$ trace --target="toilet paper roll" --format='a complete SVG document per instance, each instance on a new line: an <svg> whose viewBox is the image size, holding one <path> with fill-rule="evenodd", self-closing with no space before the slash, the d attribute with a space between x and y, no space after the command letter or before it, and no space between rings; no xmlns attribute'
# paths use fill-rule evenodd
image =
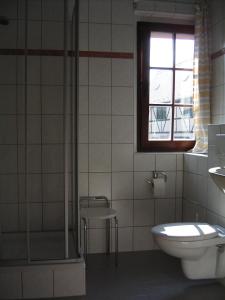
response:
<svg viewBox="0 0 225 300"><path fill-rule="evenodd" d="M165 192L166 184L164 178L156 178L152 180L153 184L153 193L154 197L165 197Z"/></svg>

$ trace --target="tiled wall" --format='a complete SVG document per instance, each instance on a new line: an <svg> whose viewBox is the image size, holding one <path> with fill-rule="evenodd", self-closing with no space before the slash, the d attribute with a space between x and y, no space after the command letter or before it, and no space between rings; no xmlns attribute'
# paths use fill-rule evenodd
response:
<svg viewBox="0 0 225 300"><path fill-rule="evenodd" d="M213 224L219 224L223 226L225 225L225 196L218 188L208 174L208 168L219 166L219 160L217 154L215 142L216 142L216 134L220 133L225 134L225 129L224 124L222 125L209 125L209 150L208 157L205 155L199 155L185 154L184 157L184 221L206 221Z"/></svg>
<svg viewBox="0 0 225 300"><path fill-rule="evenodd" d="M212 123L216 124L225 123L225 88L224 90L225 83L224 66L225 56L223 55L212 60L212 76L211 105L212 119ZM211 25L211 52L214 53L224 48L225 37L224 34L225 10L225 4L223 0L219 0L215 1L209 1L210 7L209 13L210 17Z"/></svg>
<svg viewBox="0 0 225 300"><path fill-rule="evenodd" d="M224 125L213 125L209 127L209 152L207 157L188 155L188 154L184 156L184 215L186 220L193 220L197 219L204 220L213 223L225 224L225 198L224 196L208 176L208 168L213 167L218 165L218 160L215 149L215 133L224 133ZM211 93L211 106L212 124L223 124L225 121L225 92L224 88L225 84L224 69L224 55L221 55L212 59L212 78L211 82L212 86ZM209 11L211 35L210 43L211 47L211 53L216 53L224 48L224 31L225 9L225 3L221 0L209 2L210 6ZM197 191L197 193L190 192L192 189L192 185ZM198 166L201 166L199 170Z"/></svg>
<svg viewBox="0 0 225 300"><path fill-rule="evenodd" d="M118 210L120 251L145 250L154 248L150 227L159 223L181 220L183 169L183 154L136 153L136 101L135 74L136 64L135 59L81 57L79 64L79 128L79 186L81 195L107 195L113 207ZM62 171L63 165L62 148L62 99L63 61L62 57L33 56L28 58L29 146L30 189L32 230L48 229L61 229L63 225L63 182ZM24 229L24 162L23 158L24 130L24 80L24 61L22 56L0 56L1 71L0 78L0 109L1 113L0 170L1 181L0 214L3 231L15 231ZM132 4L132 0L80 0L80 50L135 53L135 37L136 27ZM61 49L63 44L62 0L29 1L29 36L28 47L35 49ZM10 17L10 25L6 27L0 26L0 48L24 48L24 1L9 0L6 5L1 1L1 14ZM149 185L144 179L152 177L152 170L166 171L168 177L165 193L160 199L154 198ZM104 250L104 225L90 223L89 252L100 252Z"/></svg>
<svg viewBox="0 0 225 300"><path fill-rule="evenodd" d="M79 183L81 195L105 195L110 199L112 207L117 210L119 221L119 251L132 251L153 249L154 245L150 230L153 224L181 220L182 200L183 166L183 154L176 154L136 153L136 118L135 59L97 58L89 57L80 59L80 107L79 114L80 122L79 151L80 159L80 170ZM80 50L92 51L135 52L135 40L136 24L131 0L95 0L85 1L80 2ZM104 223L91 223L89 233L89 252L101 252L105 250L105 236ZM152 177L152 170L166 171L168 177L165 193L160 199L154 198L150 186L144 179Z"/></svg>
<svg viewBox="0 0 225 300"><path fill-rule="evenodd" d="M30 209L31 215L31 230L58 230L64 227L63 203L64 193L63 173L64 169L63 158L63 57L51 56L28 56L28 173L28 197L31 203ZM24 57L13 55L0 55L0 62L1 69L0 76L0 210L0 221L3 232L21 231L25 229L25 197L24 174L25 170L24 157L24 145L25 139L24 128L25 124L24 105ZM59 0L54 1L50 0L40 1L28 1L28 49L63 49L63 1ZM10 1L1 1L0 6L1 15L8 17L10 21L8 26L0 26L0 49L23 49L25 45L24 34L24 1L8 0Z"/></svg>

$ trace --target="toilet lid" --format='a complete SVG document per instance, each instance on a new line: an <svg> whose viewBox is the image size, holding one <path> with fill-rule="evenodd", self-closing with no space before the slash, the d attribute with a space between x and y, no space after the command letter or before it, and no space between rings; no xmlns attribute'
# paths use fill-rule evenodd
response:
<svg viewBox="0 0 225 300"><path fill-rule="evenodd" d="M215 227L206 223L171 223L167 224L163 224L156 226L152 228L152 233L171 240L180 241L186 241L203 240L210 239L215 237L219 234L218 233Z"/></svg>

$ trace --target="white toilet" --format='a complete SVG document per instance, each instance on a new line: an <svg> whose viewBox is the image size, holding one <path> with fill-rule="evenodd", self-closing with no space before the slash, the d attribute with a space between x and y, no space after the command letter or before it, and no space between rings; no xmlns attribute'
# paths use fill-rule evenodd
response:
<svg viewBox="0 0 225 300"><path fill-rule="evenodd" d="M181 258L182 266L185 275L190 279L200 279L225 278L225 228L218 225L210 225L206 223L171 223L169 224L162 224L152 228L153 237L160 248L168 254L176 257Z"/></svg>

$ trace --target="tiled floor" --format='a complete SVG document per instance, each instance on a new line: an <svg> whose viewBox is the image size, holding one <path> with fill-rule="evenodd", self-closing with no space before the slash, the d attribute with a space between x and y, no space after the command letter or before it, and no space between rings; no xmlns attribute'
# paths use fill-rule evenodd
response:
<svg viewBox="0 0 225 300"><path fill-rule="evenodd" d="M104 255L89 255L87 275L87 296L83 297L66 298L72 300L225 300L225 287L212 280L189 280L185 278L181 270L180 261L165 254L157 250L156 251L129 253L122 253L119 257L119 264L118 269L114 267L113 257L107 257Z"/></svg>

